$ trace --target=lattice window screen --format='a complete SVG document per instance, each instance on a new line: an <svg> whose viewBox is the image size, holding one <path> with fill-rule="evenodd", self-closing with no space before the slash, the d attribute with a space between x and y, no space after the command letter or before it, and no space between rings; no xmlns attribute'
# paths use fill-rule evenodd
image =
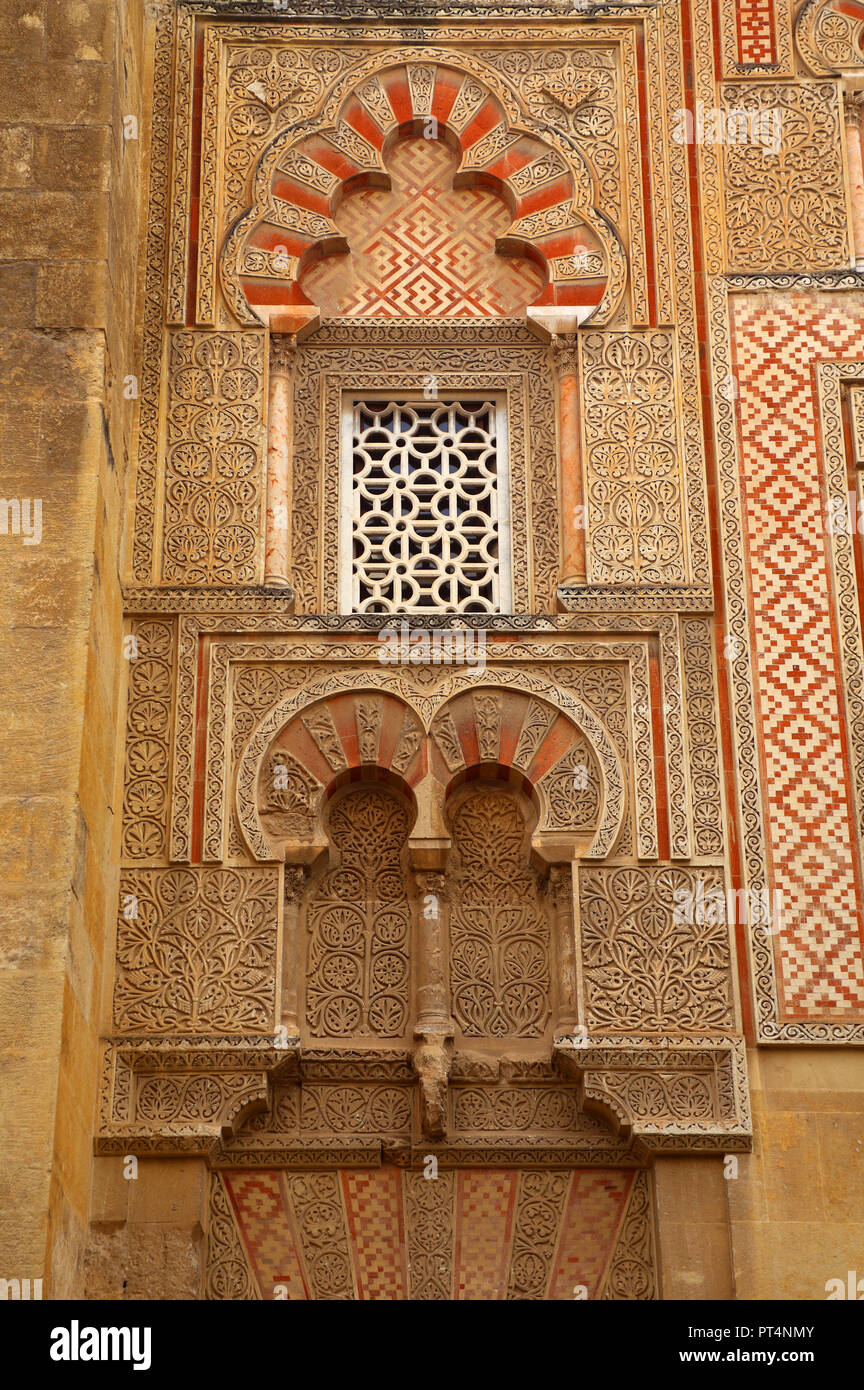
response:
<svg viewBox="0 0 864 1390"><path fill-rule="evenodd" d="M506 456L506 418L502 400L467 396L459 400L383 398L347 401L343 425L343 478L341 544L341 606L344 611L389 612L509 612L511 604L509 495Z"/></svg>

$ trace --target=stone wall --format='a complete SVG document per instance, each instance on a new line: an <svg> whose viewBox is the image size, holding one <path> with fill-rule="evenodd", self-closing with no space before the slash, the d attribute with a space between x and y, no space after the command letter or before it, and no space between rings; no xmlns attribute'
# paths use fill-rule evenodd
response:
<svg viewBox="0 0 864 1390"><path fill-rule="evenodd" d="M1 783L2 885L0 1020L2 1115L0 1161L6 1180L0 1216L0 1267L8 1277L45 1277L45 1292L59 1297L74 1290L87 1217L104 963L114 897L115 729L123 686L119 576L134 399L123 378L134 374L136 278L145 129L124 140L125 116L142 117L144 15L141 0L4 0L0 9L0 467L4 497L42 499L42 543L25 545L23 535L0 535L0 700L3 710Z"/></svg>

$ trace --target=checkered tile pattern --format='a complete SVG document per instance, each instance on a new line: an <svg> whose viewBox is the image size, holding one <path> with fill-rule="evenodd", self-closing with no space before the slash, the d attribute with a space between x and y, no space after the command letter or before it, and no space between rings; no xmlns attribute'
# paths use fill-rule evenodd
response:
<svg viewBox="0 0 864 1390"><path fill-rule="evenodd" d="M588 1299L593 1299L597 1293L614 1249L616 1235L633 1179L633 1173L611 1170L574 1172L559 1248L554 1263L549 1298L556 1300L573 1300L576 1286L586 1286Z"/></svg>
<svg viewBox="0 0 864 1390"><path fill-rule="evenodd" d="M773 0L737 0L737 23L739 62L743 64L770 64L776 62L776 50L774 28Z"/></svg>
<svg viewBox="0 0 864 1390"><path fill-rule="evenodd" d="M404 1228L401 1174L395 1167L382 1169L346 1171L342 1174L350 1242L353 1249L356 1283L360 1300L404 1300L407 1296L406 1246Z"/></svg>
<svg viewBox="0 0 864 1390"><path fill-rule="evenodd" d="M514 1171L493 1171L461 1172L457 1188L455 1262L456 1270L455 1297L460 1300L498 1300L506 1298L508 1258L512 1234L518 1175Z"/></svg>
<svg viewBox="0 0 864 1390"><path fill-rule="evenodd" d="M390 191L364 191L348 197L334 216L351 249L351 254L325 258L303 276L303 290L326 318L341 315L406 317L516 315L541 298L545 277L526 259L496 255L494 240L505 232L513 219L501 199L488 189L452 190L451 183L458 161L442 142L419 138L398 143L386 161L392 184Z"/></svg>
<svg viewBox="0 0 864 1390"><path fill-rule="evenodd" d="M859 1011L864 1003L864 957L854 809L841 735L844 710L821 493L813 361L819 358L858 360L864 351L864 306L840 295L779 297L767 296L733 298L733 333L742 445L741 484L745 502L766 820L775 889L782 893L783 925L776 944L784 1016L809 1017Z"/></svg>
<svg viewBox="0 0 864 1390"><path fill-rule="evenodd" d="M276 1285L284 1286L286 1292L279 1295L289 1301L308 1299L308 1295L296 1250L294 1234L285 1204L279 1172L234 1172L225 1174L226 1186L235 1209L242 1236L247 1248L262 1299L274 1300Z"/></svg>

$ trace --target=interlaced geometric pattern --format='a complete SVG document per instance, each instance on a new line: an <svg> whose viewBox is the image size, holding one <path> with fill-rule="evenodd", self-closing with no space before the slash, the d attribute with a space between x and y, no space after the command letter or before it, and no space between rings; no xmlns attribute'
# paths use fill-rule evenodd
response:
<svg viewBox="0 0 864 1390"><path fill-rule="evenodd" d="M452 181L459 159L439 140L419 138L400 141L387 158L391 190L365 190L347 198L334 218L350 247L350 254L326 257L303 276L302 289L325 317L346 316L429 317L520 315L543 294L545 278L526 258L497 255L494 240L505 233L513 218L500 197L486 188L453 190Z"/></svg>
<svg viewBox="0 0 864 1390"><path fill-rule="evenodd" d="M741 469L750 569L766 821L774 888L782 894L782 926L777 948L785 1015L809 1016L860 1009L864 1003L864 955L856 861L857 829L842 740L844 701L832 629L834 605L826 559L826 526L822 499L813 365L815 358L857 360L862 354L864 315L859 307L835 294L828 308L824 298L798 296L786 306L764 296L732 297L742 451Z"/></svg>
<svg viewBox="0 0 864 1390"><path fill-rule="evenodd" d="M354 403L350 449L352 499L350 516L343 511L343 556L352 548L353 560L350 576L343 566L343 601L347 611L380 612L506 612L510 603L509 557L502 554L502 518L506 513L506 483L500 463L495 402L488 401L384 400Z"/></svg>

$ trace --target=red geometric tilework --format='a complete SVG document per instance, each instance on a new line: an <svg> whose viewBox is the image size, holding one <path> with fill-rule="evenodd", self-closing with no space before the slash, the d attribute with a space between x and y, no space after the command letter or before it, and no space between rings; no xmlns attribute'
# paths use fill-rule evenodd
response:
<svg viewBox="0 0 864 1390"><path fill-rule="evenodd" d="M612 1253L620 1220L632 1182L633 1173L611 1170L578 1171L574 1173L562 1234L554 1264L549 1298L557 1300L573 1300L575 1286L584 1285L589 1300L595 1297Z"/></svg>
<svg viewBox="0 0 864 1390"><path fill-rule="evenodd" d="M776 62L776 53L774 31L774 0L737 0L737 24L739 63L744 64L770 64Z"/></svg>
<svg viewBox="0 0 864 1390"><path fill-rule="evenodd" d="M459 1300L500 1300L506 1297L509 1247L512 1240L513 1216L518 1175L513 1171L462 1171L457 1186L455 1264L457 1273L454 1297Z"/></svg>
<svg viewBox="0 0 864 1390"><path fill-rule="evenodd" d="M302 277L303 291L321 310L323 316L508 316L521 314L542 295L546 278L525 258L497 255L494 241L511 225L511 215L499 196L484 188L453 190L451 184L459 159L440 141L413 137L399 142L386 159L392 185L390 191L366 190L347 197L334 218L350 247L350 254L326 257Z"/></svg>
<svg viewBox="0 0 864 1390"><path fill-rule="evenodd" d="M407 1296L407 1274L404 1263L406 1253L400 1171L394 1168L383 1168L375 1170L347 1170L342 1175L349 1231L349 1243L353 1251L356 1283L359 1298L363 1300L404 1300Z"/></svg>
<svg viewBox="0 0 864 1390"><path fill-rule="evenodd" d="M287 1291L279 1296L290 1301L309 1299L296 1249L294 1234L283 1193L280 1173L267 1171L259 1172L239 1171L225 1174L226 1186L233 1203L243 1239L249 1254L261 1298L265 1300L273 1300L275 1285L283 1285Z"/></svg>
<svg viewBox="0 0 864 1390"><path fill-rule="evenodd" d="M457 1169L452 1244L453 1298L493 1301L506 1299L511 1284L515 1221L523 1172L511 1169ZM340 1242L345 1235L353 1269L357 1298L398 1301L408 1298L407 1255L411 1234L406 1229L405 1172L386 1165L379 1169L344 1169L335 1173L344 1201L345 1229L329 1233ZM585 1284L591 1299L598 1293L613 1252L624 1206L633 1181L632 1171L592 1168L565 1175L569 1187L560 1211L558 1229L550 1228L551 1274L547 1298L572 1300L574 1285ZM227 1172L223 1175L261 1298L273 1299L276 1285L285 1285L289 1300L310 1299L311 1287L304 1275L305 1261L315 1258L316 1249L304 1250L301 1224L294 1213L283 1172L264 1170Z"/></svg>
<svg viewBox="0 0 864 1390"><path fill-rule="evenodd" d="M745 505L765 814L774 889L782 895L782 926L775 945L783 1011L788 1018L848 1013L864 1006L864 957L855 816L841 733L844 707L826 543L813 364L816 359L859 359L864 348L864 305L849 296L762 296L732 297L733 346L739 399L741 443L741 484Z"/></svg>

